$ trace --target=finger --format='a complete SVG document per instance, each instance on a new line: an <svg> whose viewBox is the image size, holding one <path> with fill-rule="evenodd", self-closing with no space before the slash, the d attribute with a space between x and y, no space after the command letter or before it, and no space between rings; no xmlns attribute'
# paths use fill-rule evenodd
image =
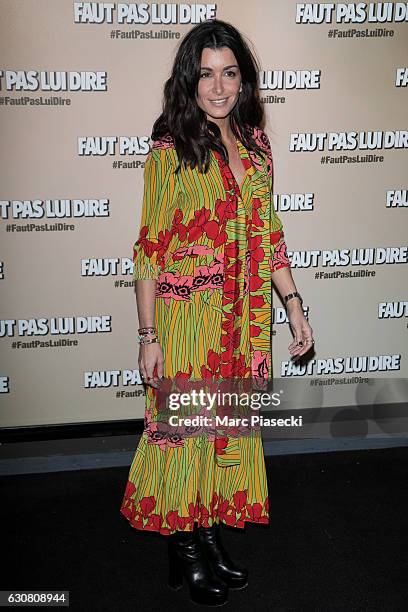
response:
<svg viewBox="0 0 408 612"><path fill-rule="evenodd" d="M289 348L291 353L294 354L298 353L303 347L303 342L301 330L300 328L295 328L294 331L294 339Z"/></svg>
<svg viewBox="0 0 408 612"><path fill-rule="evenodd" d="M301 338L296 337L294 341L291 346L291 352L295 352L301 350L303 346L303 342L302 342Z"/></svg>
<svg viewBox="0 0 408 612"><path fill-rule="evenodd" d="M157 388L160 386L160 376L158 372L158 360L157 360L154 365L152 369L152 377L151 384Z"/></svg>
<svg viewBox="0 0 408 612"><path fill-rule="evenodd" d="M295 339L297 343L291 351L292 357L295 361L303 355L310 349L311 343L307 341L307 337L303 330L300 330L296 335Z"/></svg>
<svg viewBox="0 0 408 612"><path fill-rule="evenodd" d="M163 360L157 357L156 361L152 362L148 368L148 372L151 372L151 374L148 373L149 379L148 383L157 388L159 388L161 384L163 375L164 375L163 370Z"/></svg>
<svg viewBox="0 0 408 612"><path fill-rule="evenodd" d="M146 380L146 370L143 362L141 361L139 361L138 367L140 375L141 378L144 383Z"/></svg>
<svg viewBox="0 0 408 612"><path fill-rule="evenodd" d="M154 376L153 371L154 367L154 363L152 364L153 363L147 361L145 364L146 377L145 379L146 383L152 386L155 386L151 384L154 383Z"/></svg>
<svg viewBox="0 0 408 612"><path fill-rule="evenodd" d="M163 378L164 374L164 361L159 359L157 363L157 371L158 377L159 379Z"/></svg>
<svg viewBox="0 0 408 612"><path fill-rule="evenodd" d="M297 359L298 359L303 355L309 351L314 345L314 343L313 339L309 338L307 338L303 341L303 345L300 351L297 353L296 358Z"/></svg>
<svg viewBox="0 0 408 612"><path fill-rule="evenodd" d="M303 347L298 347L298 348L291 351L291 359L296 359L303 354Z"/></svg>
<svg viewBox="0 0 408 612"><path fill-rule="evenodd" d="M291 328L294 334L294 339L292 343L288 347L291 354L293 360L298 359L304 354L312 347L314 342L312 337L313 331L309 324L298 327L292 325Z"/></svg>
<svg viewBox="0 0 408 612"><path fill-rule="evenodd" d="M293 334L293 340L291 344L289 345L292 349L293 348L297 347L298 345L299 340L301 340L301 331L300 327L291 325L290 324L290 328Z"/></svg>

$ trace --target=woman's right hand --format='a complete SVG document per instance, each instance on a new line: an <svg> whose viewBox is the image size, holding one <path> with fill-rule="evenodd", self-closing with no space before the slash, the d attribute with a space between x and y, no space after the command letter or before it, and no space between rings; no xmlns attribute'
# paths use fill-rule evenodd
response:
<svg viewBox="0 0 408 612"><path fill-rule="evenodd" d="M139 370L145 383L153 387L158 388L160 385L160 378L162 378L164 374L164 362L163 351L159 342L155 343L147 344L141 344L138 361L139 365Z"/></svg>

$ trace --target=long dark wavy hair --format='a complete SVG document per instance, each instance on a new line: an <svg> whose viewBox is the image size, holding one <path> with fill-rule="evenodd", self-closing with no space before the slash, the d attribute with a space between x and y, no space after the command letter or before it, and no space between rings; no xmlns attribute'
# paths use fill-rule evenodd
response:
<svg viewBox="0 0 408 612"><path fill-rule="evenodd" d="M179 172L182 163L192 169L196 167L202 172L207 172L210 164L210 149L217 150L228 164L228 151L222 142L220 129L215 123L207 119L205 112L197 105L196 96L201 70L201 57L204 48L217 49L228 46L234 54L241 72L242 90L234 107L230 114L231 129L235 136L241 140L245 147L263 156L266 152L256 143L252 136L252 127L260 127L264 120L264 110L259 98L259 63L241 34L230 24L220 20L213 19L202 22L190 30L182 40L178 48L173 65L171 75L165 83L163 95L162 113L154 123L151 136L153 141L170 135L173 140L179 161L176 172Z"/></svg>

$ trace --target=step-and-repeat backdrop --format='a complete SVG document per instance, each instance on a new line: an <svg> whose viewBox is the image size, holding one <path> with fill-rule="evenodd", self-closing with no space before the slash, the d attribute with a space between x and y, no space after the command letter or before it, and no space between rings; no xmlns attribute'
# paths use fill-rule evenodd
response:
<svg viewBox="0 0 408 612"><path fill-rule="evenodd" d="M70 0L2 0L0 87L2 174L0 200L1 224L0 417L2 426L55 424L143 418L145 392L138 373L137 313L132 274L132 247L138 233L142 199L144 162L149 151L152 124L161 111L162 87L169 74L177 44L193 25L211 17L231 22L250 40L261 65L260 92L267 119L265 129L272 143L275 172L274 194L276 210L283 220L293 275L315 334L315 355L304 366L292 364L288 350L292 337L279 296L274 292L273 368L275 377L308 380L314 391L313 401L324 407L352 403L370 395L367 379L407 378L408 301L407 170L408 2L337 3L297 3L290 0L223 0L214 4L102 2L74 2Z"/></svg>

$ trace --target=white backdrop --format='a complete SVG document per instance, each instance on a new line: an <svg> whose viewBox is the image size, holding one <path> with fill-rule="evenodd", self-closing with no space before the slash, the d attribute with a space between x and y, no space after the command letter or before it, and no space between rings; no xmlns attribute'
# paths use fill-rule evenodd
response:
<svg viewBox="0 0 408 612"><path fill-rule="evenodd" d="M407 378L407 158L408 12L406 3L302 4L287 0L227 0L212 4L154 4L75 2L68 0L3 0L0 79L2 181L0 198L1 216L0 408L1 426L35 425L143 418L144 392L137 368L137 317L132 274L132 247L139 230L144 167L152 124L160 112L163 82L168 77L176 46L184 34L202 18L217 17L234 24L252 43L261 63L261 94L267 117L265 129L272 141L275 175L275 206L282 220L295 280L316 338L316 354L305 370L292 368L287 347L292 339L278 295L274 294L273 368L275 377L320 378L318 400L322 407L355 402L365 378ZM341 394L322 382L328 378L344 379Z"/></svg>

